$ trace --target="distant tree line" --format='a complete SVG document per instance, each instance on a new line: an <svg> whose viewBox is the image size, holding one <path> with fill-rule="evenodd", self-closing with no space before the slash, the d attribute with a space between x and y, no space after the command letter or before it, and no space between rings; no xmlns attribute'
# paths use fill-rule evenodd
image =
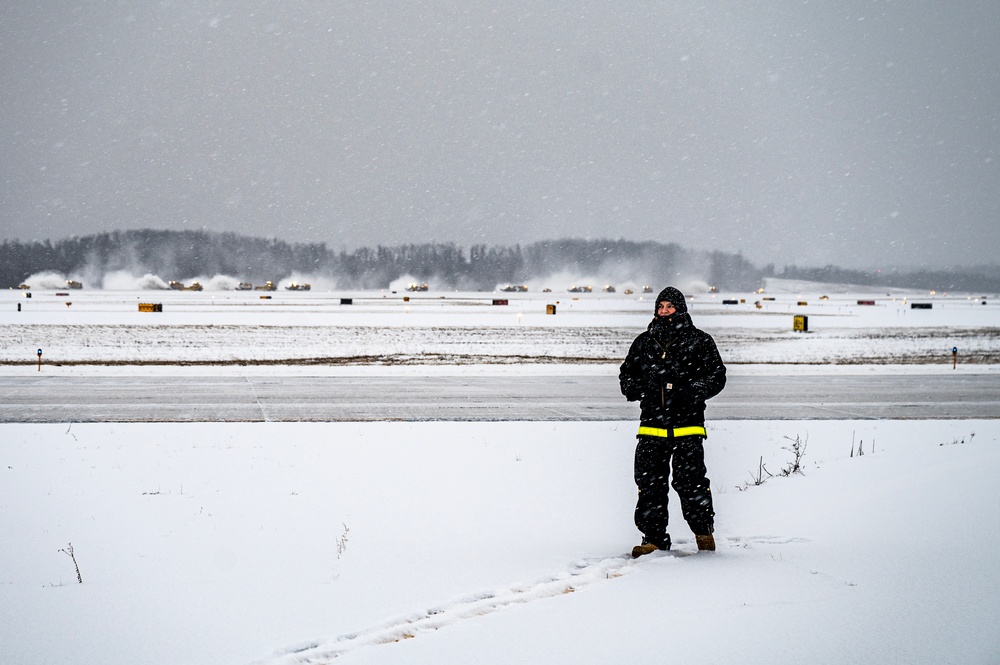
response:
<svg viewBox="0 0 1000 665"><path fill-rule="evenodd" d="M700 279L723 290L752 290L762 285L763 278L776 276L814 281L960 290L1000 291L1000 272L961 272L873 273L828 267L815 269L790 266L777 276L773 264L759 269L739 254L690 250L673 243L570 239L552 240L512 246L472 245L468 251L453 243L414 244L334 251L322 243L291 244L280 240L205 231L134 230L112 232L45 242L4 241L0 246L0 288L14 288L34 274L50 271L67 276L87 276L96 280L111 272L126 271L138 277L149 272L168 281L225 274L249 282L278 281L294 274L328 277L344 289L384 289L405 274L439 288L490 290L499 284L517 284L562 273L660 285L666 281Z"/></svg>
<svg viewBox="0 0 1000 665"><path fill-rule="evenodd" d="M61 240L25 243L6 241L0 246L0 283L5 287L20 284L30 275L45 271L51 271L66 275L75 274L103 275L110 272L123 270L138 274L151 273L169 279L203 275L225 274L232 275L313 270L327 258L329 252L323 244L292 245L278 240L268 240L229 233L217 233L201 231L179 231L139 230L105 233Z"/></svg>
<svg viewBox="0 0 1000 665"><path fill-rule="evenodd" d="M34 274L50 271L65 275L100 277L113 271L126 271L138 277L148 272L169 281L221 274L257 283L267 280L278 281L294 274L328 276L341 288L382 289L405 274L433 284L435 288L490 290L499 284L515 284L560 273L608 277L624 281L659 281L677 277L702 279L721 288L755 289L764 274L740 256L721 252L690 251L671 243L567 239L512 246L473 245L468 251L452 242L369 247L335 252L323 244L292 244L279 240L204 231L137 230L112 232L55 241L33 242L4 241L0 246L0 287L16 287Z"/></svg>

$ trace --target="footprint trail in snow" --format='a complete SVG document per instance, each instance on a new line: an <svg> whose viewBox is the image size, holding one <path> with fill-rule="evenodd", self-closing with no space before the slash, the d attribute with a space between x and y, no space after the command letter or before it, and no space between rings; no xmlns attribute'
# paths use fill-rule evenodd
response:
<svg viewBox="0 0 1000 665"><path fill-rule="evenodd" d="M696 555L695 551L676 549L667 552L658 552L633 560L629 554L600 558L578 560L561 573L531 582L519 583L510 586L460 597L420 612L393 618L380 625L361 631L319 640L313 640L283 649L262 660L257 661L257 665L322 665L363 647L391 643L414 638L423 633L437 630L465 619L487 615L509 607L569 593L599 581L619 577L630 572L639 563ZM782 544L802 541L803 539L768 536L733 537L728 543L732 547L746 547L752 543L769 544Z"/></svg>

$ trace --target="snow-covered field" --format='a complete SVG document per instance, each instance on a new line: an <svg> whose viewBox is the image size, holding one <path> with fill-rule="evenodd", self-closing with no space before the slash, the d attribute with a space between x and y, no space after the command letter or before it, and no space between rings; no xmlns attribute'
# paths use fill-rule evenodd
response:
<svg viewBox="0 0 1000 665"><path fill-rule="evenodd" d="M711 424L706 456L716 498L718 552L695 555L691 534L675 511L675 552L633 560L623 556L640 537L631 522L635 493L631 472L635 422L106 424L0 424L0 664L21 664L422 663L599 663L673 660L691 663L1000 663L997 479L1000 475L1000 420L964 421L722 421ZM408 357L406 372L473 369L508 358L507 370L545 375L573 362L609 363L648 321L653 304L637 297L491 294L421 294L404 303L400 294L275 293L269 302L254 294L79 292L66 296L0 293L0 372L35 375L36 348L45 347L46 373L108 371L100 364L120 362L117 373L154 371L135 362L324 359L287 370L324 372L347 356L359 358L341 371L380 372ZM961 371L994 371L1000 312L995 298L883 293L874 306L856 305L865 295L779 293L756 309L757 295L699 295L691 302L695 322L717 335L728 363L786 363L760 371L801 371L794 363L839 362L858 371L893 372L910 357L950 367L952 345L961 347ZM783 475L794 439L806 443L802 474ZM809 315L809 334L791 332L793 313ZM138 313L136 302L164 303L164 313ZM157 367L155 371L213 371L215 367ZM911 310L904 299L934 304L932 310ZM559 300L555 317L543 310Z"/></svg>
<svg viewBox="0 0 1000 665"><path fill-rule="evenodd" d="M636 333L648 323L653 306L650 295L507 293L278 292L263 295L258 292L86 291L34 291L31 298L15 291L0 292L0 365L34 365L39 347L48 363L65 367L83 364L150 364L419 365L619 363ZM931 364L951 361L951 348L958 347L962 363L1000 364L1000 301L995 297L892 293L788 293L760 294L692 294L689 304L699 326L713 334L729 364ZM808 333L793 331L794 316L807 316ZM139 312L138 304L161 303L163 312ZM912 309L914 303L931 305L932 309ZM546 314L547 305L555 305L555 315Z"/></svg>

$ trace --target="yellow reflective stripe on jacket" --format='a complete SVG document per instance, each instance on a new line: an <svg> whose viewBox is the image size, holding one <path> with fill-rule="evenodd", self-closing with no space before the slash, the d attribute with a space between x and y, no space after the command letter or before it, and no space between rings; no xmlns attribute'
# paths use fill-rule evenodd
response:
<svg viewBox="0 0 1000 665"><path fill-rule="evenodd" d="M668 438L672 436L677 437L690 436L695 435L707 437L706 429L702 426L694 426L675 428L672 430L640 426L638 433L640 435Z"/></svg>

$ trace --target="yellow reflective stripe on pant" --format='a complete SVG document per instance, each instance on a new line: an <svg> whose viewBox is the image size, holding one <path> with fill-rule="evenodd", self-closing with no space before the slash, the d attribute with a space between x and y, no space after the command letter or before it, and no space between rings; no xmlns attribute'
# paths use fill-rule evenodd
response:
<svg viewBox="0 0 1000 665"><path fill-rule="evenodd" d="M671 430L665 429L640 426L638 432L639 435L643 435L666 438L698 435L699 436L707 437L706 429L702 426L694 426L675 428Z"/></svg>

